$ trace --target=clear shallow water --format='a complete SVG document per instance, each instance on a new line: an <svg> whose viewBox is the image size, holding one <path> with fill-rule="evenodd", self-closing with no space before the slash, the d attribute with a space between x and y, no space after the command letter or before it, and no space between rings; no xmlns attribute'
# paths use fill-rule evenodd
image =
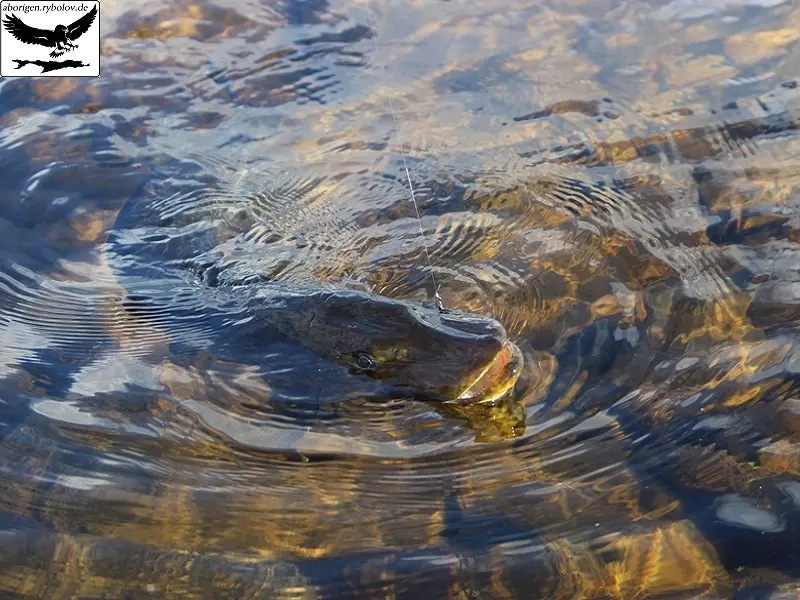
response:
<svg viewBox="0 0 800 600"><path fill-rule="evenodd" d="M106 3L102 9L104 63L100 79L8 79L0 82L0 156L5 184L0 192L0 488L0 591L8 598L384 598L487 598L794 597L798 572L798 284L797 47L800 7L796 2L679 2L370 2L378 45L364 3ZM525 369L513 393L495 406L457 407L366 394L363 383L293 346L239 344L237 321L205 318L214 290L242 277L265 276L284 285L362 286L394 299L430 300L430 282L398 148L408 154L435 273L446 305L496 317L525 355ZM144 313L128 302L132 287L153 289L166 302ZM173 270L196 274L195 293L179 293L164 283ZM401 130L394 131L389 97Z"/></svg>

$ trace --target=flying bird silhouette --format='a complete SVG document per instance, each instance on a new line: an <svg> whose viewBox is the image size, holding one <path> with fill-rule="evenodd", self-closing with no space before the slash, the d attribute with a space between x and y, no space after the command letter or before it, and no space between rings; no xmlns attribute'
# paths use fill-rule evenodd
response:
<svg viewBox="0 0 800 600"><path fill-rule="evenodd" d="M71 42L75 41L90 28L97 15L97 5L92 10L69 25L57 25L54 30L41 29L29 26L13 14L7 15L3 23L7 31L17 39L25 43L41 45L47 47L55 47L54 51L50 53L50 57L57 57L79 47Z"/></svg>

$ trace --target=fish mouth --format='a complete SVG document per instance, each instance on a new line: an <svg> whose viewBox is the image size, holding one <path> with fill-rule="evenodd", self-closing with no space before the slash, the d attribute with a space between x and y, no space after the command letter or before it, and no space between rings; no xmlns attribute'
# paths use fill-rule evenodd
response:
<svg viewBox="0 0 800 600"><path fill-rule="evenodd" d="M504 396L516 383L521 373L524 360L520 349L511 342L505 342L503 346L488 365L483 369L476 376L456 398L456 402L483 403L492 402Z"/></svg>

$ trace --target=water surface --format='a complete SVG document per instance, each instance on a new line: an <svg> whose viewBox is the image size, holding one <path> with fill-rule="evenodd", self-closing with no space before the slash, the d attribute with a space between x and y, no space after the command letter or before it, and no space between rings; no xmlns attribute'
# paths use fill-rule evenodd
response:
<svg viewBox="0 0 800 600"><path fill-rule="evenodd" d="M201 2L104 2L101 76L97 79L31 78L0 80L0 333L0 591L7 598L796 598L800 573L800 328L800 141L798 137L800 2L776 0L418 1L224 0ZM367 394L356 379L292 345L244 343L239 320L205 318L216 291L241 278L299 287L359 287L390 298L430 302L432 273L447 307L496 317L525 355L524 371L512 393L490 405L450 405ZM195 287L179 294L167 283L170 270L191 271ZM165 300L153 310L141 310L131 286ZM403 155L416 191L424 237L409 198Z"/></svg>

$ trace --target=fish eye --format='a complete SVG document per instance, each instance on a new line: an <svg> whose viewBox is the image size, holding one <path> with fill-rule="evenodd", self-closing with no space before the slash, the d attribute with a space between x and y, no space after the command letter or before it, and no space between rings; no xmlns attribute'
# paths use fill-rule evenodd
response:
<svg viewBox="0 0 800 600"><path fill-rule="evenodd" d="M364 352L356 352L354 355L354 363L357 368L363 370L367 371L376 369L378 367L378 363L376 359L368 353Z"/></svg>

